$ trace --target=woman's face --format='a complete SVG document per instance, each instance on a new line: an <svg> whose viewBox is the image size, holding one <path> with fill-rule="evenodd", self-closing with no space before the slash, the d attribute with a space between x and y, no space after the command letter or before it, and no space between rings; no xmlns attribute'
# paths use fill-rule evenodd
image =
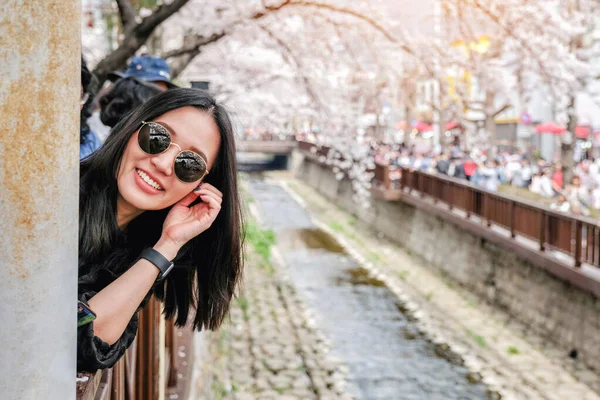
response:
<svg viewBox="0 0 600 400"><path fill-rule="evenodd" d="M174 204L196 188L201 181L187 183L179 180L173 170L175 158L181 150L172 144L166 152L156 155L151 155L144 152L138 144L138 132L136 131L130 139L124 152L118 172L117 179L119 194L122 200L133 208L140 210L158 210L166 208ZM220 136L218 128L212 116L205 112L194 107L184 107L166 113L153 120L169 128L172 142L180 146L182 151L191 150L201 155L206 160L209 172L214 164L220 145ZM160 189L153 187L141 177L145 174L160 186Z"/></svg>

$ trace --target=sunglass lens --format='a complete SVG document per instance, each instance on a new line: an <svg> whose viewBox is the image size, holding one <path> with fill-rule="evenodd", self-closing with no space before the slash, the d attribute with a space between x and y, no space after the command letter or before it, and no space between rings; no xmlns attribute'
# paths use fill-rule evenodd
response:
<svg viewBox="0 0 600 400"><path fill-rule="evenodd" d="M194 182L202 178L206 172L206 165L202 157L191 151L183 151L176 157L174 167L176 176L181 180L185 182Z"/></svg>
<svg viewBox="0 0 600 400"><path fill-rule="evenodd" d="M169 134L164 127L154 123L148 123L143 125L138 134L138 142L141 149L148 154L159 154L168 149L171 142L171 139Z"/></svg>

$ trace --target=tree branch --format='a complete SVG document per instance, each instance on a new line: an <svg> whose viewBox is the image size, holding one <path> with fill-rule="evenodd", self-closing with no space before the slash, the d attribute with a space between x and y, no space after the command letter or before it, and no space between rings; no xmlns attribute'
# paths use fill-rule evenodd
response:
<svg viewBox="0 0 600 400"><path fill-rule="evenodd" d="M193 40L191 44L185 44L181 48L170 51L163 54L161 58L167 59L180 56L198 51L200 47L204 46L217 41L226 35L225 31L220 33L215 33L208 37L205 37L201 35L194 35Z"/></svg>
<svg viewBox="0 0 600 400"><path fill-rule="evenodd" d="M170 3L161 5L150 15L134 26L129 32L120 46L99 62L93 72L97 79L97 84L100 88L111 71L121 69L125 66L128 59L136 53L146 42L154 30L163 22L183 7L190 0L174 0Z"/></svg>
<svg viewBox="0 0 600 400"><path fill-rule="evenodd" d="M511 108L513 106L510 104L506 103L492 114L492 117L495 118L503 112Z"/></svg>
<svg viewBox="0 0 600 400"><path fill-rule="evenodd" d="M168 4L162 4L150 15L142 20L136 29L139 34L145 34L149 36L155 28L178 11L186 4L190 1L188 0L174 0Z"/></svg>
<svg viewBox="0 0 600 400"><path fill-rule="evenodd" d="M119 12L120 19L123 26L124 31L126 34L132 31L136 25L136 13L134 8L129 0L115 0L117 4Z"/></svg>
<svg viewBox="0 0 600 400"><path fill-rule="evenodd" d="M263 9L250 16L249 19L257 21L284 9L293 6L316 8L322 10L328 10L337 13L354 17L365 21L392 42L396 44L400 44L399 40L391 35L385 28L373 19L363 15L356 11L338 7L332 5L304 0L285 0L276 5L265 5ZM232 23L227 31L216 33L207 38L198 36L196 41L179 49L169 52L163 55L164 58L169 58L180 57L176 67L172 68L173 72L173 76L177 76L201 52L201 47L211 43L215 42L228 34L238 25L247 21L239 20ZM404 50L413 54L412 49L403 46ZM314 101L317 99L316 95L309 92L309 94ZM280 46L285 49L285 43L279 42ZM302 77L306 84L306 77ZM275 41L279 39L272 36Z"/></svg>

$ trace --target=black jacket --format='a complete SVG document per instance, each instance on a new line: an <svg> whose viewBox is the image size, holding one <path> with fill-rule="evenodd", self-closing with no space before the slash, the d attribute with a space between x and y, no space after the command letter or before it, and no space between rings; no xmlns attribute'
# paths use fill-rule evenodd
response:
<svg viewBox="0 0 600 400"><path fill-rule="evenodd" d="M122 357L127 349L132 343L137 333L138 323L138 316L136 312L128 324L120 339L111 346L94 335L94 322L78 327L77 352L77 371L94 372L99 369L110 368ZM87 263L80 260L78 284L78 294L79 300L86 302L97 293L115 280L138 260L129 254L136 252L128 248L126 236L122 235L118 239L113 252L105 257L103 263ZM138 310L139 311L144 307L152 294L152 289L147 295Z"/></svg>

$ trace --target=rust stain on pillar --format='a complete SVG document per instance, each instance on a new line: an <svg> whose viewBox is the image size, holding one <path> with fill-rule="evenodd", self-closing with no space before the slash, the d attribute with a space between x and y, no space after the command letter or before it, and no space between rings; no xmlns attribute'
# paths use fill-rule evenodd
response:
<svg viewBox="0 0 600 400"><path fill-rule="evenodd" d="M80 68L80 0L5 0L0 3L0 183L0 218L2 228L0 247L3 281L0 285L0 318L4 326L0 334L4 350L0 368L3 372L0 382L5 398L73 398L63 388L73 387L77 258L79 118Z"/></svg>

